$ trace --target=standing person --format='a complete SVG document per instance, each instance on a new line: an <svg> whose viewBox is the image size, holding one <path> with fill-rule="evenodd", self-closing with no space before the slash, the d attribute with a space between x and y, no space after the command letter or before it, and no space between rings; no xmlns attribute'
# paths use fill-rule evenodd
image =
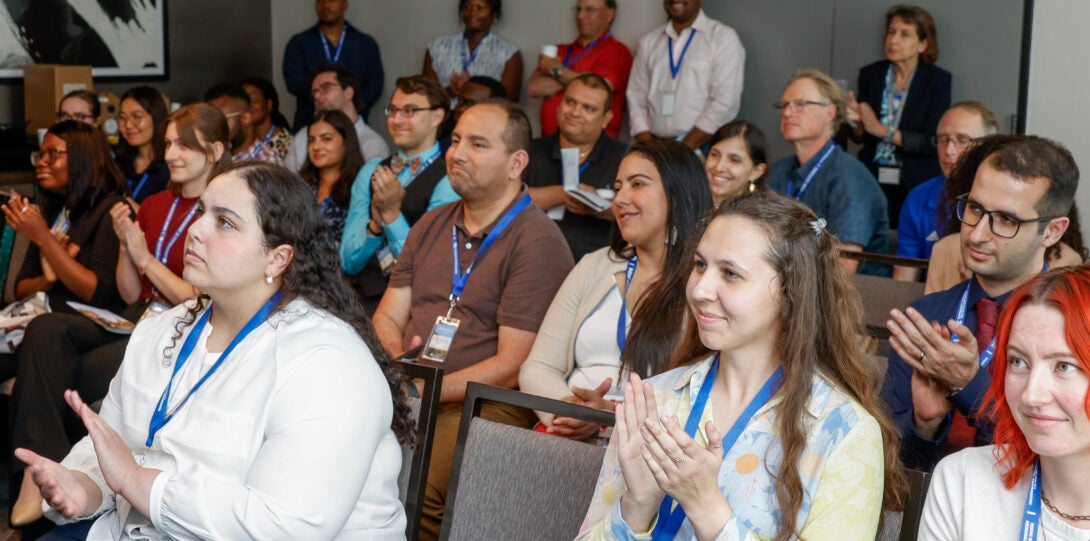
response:
<svg viewBox="0 0 1090 541"><path fill-rule="evenodd" d="M858 80L858 102L854 94L849 96L847 118L852 127L853 137L864 144L858 156L880 182L889 202L890 223L896 223L906 194L922 182L940 174L936 158L936 148L931 142L943 114L951 105L951 74L934 65L939 55L936 26L930 14L921 7L897 4L886 12L885 59L860 68Z"/></svg>
<svg viewBox="0 0 1090 541"><path fill-rule="evenodd" d="M615 182L617 169L625 152L625 145L607 134L605 129L612 117L611 101L615 96L607 80L595 73L588 73L571 80L564 90L564 98L555 113L559 127L559 132L532 140L526 178L530 194L538 208L547 211L558 224L564 235L575 261L609 244L611 224L616 214L610 209L596 211L565 191L564 166L561 149L573 148L579 151L578 188L591 193L612 188Z"/></svg>
<svg viewBox="0 0 1090 541"><path fill-rule="evenodd" d="M411 443L413 427L399 369L382 350L364 313L338 270L335 253L308 186L288 170L262 163L246 162L213 179L198 203L204 212L189 227L183 276L205 294L139 324L133 334L123 362L98 415L73 391L66 392L66 402L79 415L89 432L60 464L22 448L16 451L49 503L48 517L56 521L80 521L62 527L63 534L94 539L203 538L373 539L377 541L404 540L405 516L396 491L402 453L397 442Z"/></svg>
<svg viewBox="0 0 1090 541"><path fill-rule="evenodd" d="M422 539L437 539L441 524L467 381L476 381L510 388L516 386L519 368L529 351L548 306L573 263L560 231L544 213L533 206L520 178L528 160L531 124L523 111L504 99L477 104L464 113L454 131L451 146L446 155L450 184L462 199L427 212L410 231L386 291L373 319L378 337L390 354L399 354L423 343L425 357L444 360L445 369L421 521ZM481 416L493 420L527 427L533 418L520 408L486 404Z"/></svg>
<svg viewBox="0 0 1090 541"><path fill-rule="evenodd" d="M1047 268L1045 254L1048 248L1056 244L1069 226L1068 215L1078 183L1079 171L1069 151L1054 142L1034 136L990 136L966 151L948 183L961 184L963 174L973 177L971 190L957 199L956 217L960 220L961 251L965 266L973 272L973 277L943 291L918 298L907 311L893 310L888 323L891 350L882 393L902 434L902 461L911 468L929 470L945 455L963 448L992 443L992 425L987 418L977 416L992 378L996 316L1010 296L1010 292Z"/></svg>
<svg viewBox="0 0 1090 541"><path fill-rule="evenodd" d="M308 128L308 159L300 171L300 176L314 188L316 201L327 222L329 235L335 246L340 245L348 212L353 181L364 163L351 122L340 110L319 113Z"/></svg>
<svg viewBox="0 0 1090 541"><path fill-rule="evenodd" d="M203 102L183 107L168 117L163 135L167 144L165 160L172 173L170 188L148 197L133 219L126 203L117 203L110 210L113 228L121 242L115 275L120 296L128 306L119 314L134 324L149 310L165 309L197 295L196 289L182 277L185 233L196 216L198 199L210 180L229 165L227 121L217 109ZM85 316L66 313L45 314L27 328L24 343L18 351L19 366L12 398L12 447L24 447L52 460L61 460L70 449L71 414L63 398L65 389L78 389L82 398L93 403L103 398L123 358L129 336L110 333ZM18 498L12 508L12 524L27 524L42 517L42 498L31 476L23 476ZM15 461L13 470L18 478L22 463Z"/></svg>
<svg viewBox="0 0 1090 541"><path fill-rule="evenodd" d="M309 84L318 112L337 110L345 114L353 124L361 152L366 160L389 156L389 149L384 139L365 123L364 119L357 111L358 82L349 71L338 65L322 64L315 69ZM312 117L295 134L284 165L293 172L299 171L307 158L307 134L306 129Z"/></svg>
<svg viewBox="0 0 1090 541"><path fill-rule="evenodd" d="M58 105L57 122L62 122L66 120L74 120L82 122L99 129L99 117L101 113L101 107L97 95L87 90L74 90L63 97Z"/></svg>
<svg viewBox="0 0 1090 541"><path fill-rule="evenodd" d="M858 343L863 311L858 293L838 266L838 244L811 209L798 202L767 192L727 199L715 212L690 254L686 290L688 330L671 361L672 370L643 382L635 373L625 385L623 405L616 407L617 421L579 539L801 539L874 539L882 509L899 505L903 473L896 459L896 431L884 414Z"/></svg>
<svg viewBox="0 0 1090 541"><path fill-rule="evenodd" d="M557 45L557 56L539 55L539 64L532 74L528 83L528 97L545 98L540 109L541 136L549 136L557 132L559 126L557 112L561 105L567 85L580 76L589 73L597 74L609 82L614 95L610 109L612 116L606 127L606 133L618 139L625 110L625 95L633 57L627 46L612 36L611 26L616 16L617 5L616 0L577 0L574 12L578 35L571 44Z"/></svg>
<svg viewBox="0 0 1090 541"><path fill-rule="evenodd" d="M784 90L781 100L773 105L780 113L780 131L794 149L794 155L774 163L769 170L769 186L772 190L805 203L827 222L829 230L839 241L842 250L888 253L889 222L886 210L886 199L863 164L840 148L832 138L844 120L845 98L843 90L826 74L816 69L806 69L793 74ZM842 266L848 271L889 276L884 267L842 258Z"/></svg>
<svg viewBox="0 0 1090 541"><path fill-rule="evenodd" d="M398 78L395 91L385 111L388 129L397 151L396 155L383 159L373 159L367 162L351 184L351 201L340 245L341 265L347 274L355 277L354 284L369 312L374 310L385 291L393 267L402 250L411 227L428 211L459 199L447 176L447 165L437 141L438 131L449 113L449 100L444 89L432 79L420 76Z"/></svg>
<svg viewBox="0 0 1090 541"><path fill-rule="evenodd" d="M768 166L766 155L766 141L764 133L755 125L744 120L734 120L716 131L711 141L705 167L709 185L716 207L727 199L747 193L768 190L767 178Z"/></svg>
<svg viewBox="0 0 1090 541"><path fill-rule="evenodd" d="M428 43L421 74L437 81L453 95L459 95L466 82L473 76L487 76L500 81L505 89L505 98L514 103L518 103L521 90L523 71L523 61L518 47L492 33L492 27L502 16L502 0L459 0L458 9L465 29L463 33L441 36Z"/></svg>
<svg viewBox="0 0 1090 541"><path fill-rule="evenodd" d="M315 7L319 22L314 26L291 37L286 47L283 62L283 76L288 90L297 100L293 126L296 131L305 130L319 107L313 98L309 84L310 75L317 66L328 63L343 66L358 82L357 97L359 110L365 122L371 107L381 97L384 81L384 74L378 44L370 35L361 32L345 20L344 15L348 8L348 0L315 0Z"/></svg>
<svg viewBox="0 0 1090 541"><path fill-rule="evenodd" d="M520 369L519 386L521 391L603 409L612 409L606 396L617 398L628 372L654 376L666 367L659 354L671 350L681 329L680 320L672 308L684 305L684 284L670 279L685 274L678 269L687 266L685 241L712 206L699 159L679 142L658 138L634 143L623 160L613 182L616 193L611 209L617 220L609 246L593 252L579 260L552 301L527 359ZM536 412L549 433L582 441L597 433L599 426L570 418L555 418L550 414ZM580 83L572 82L567 93Z"/></svg>
<svg viewBox="0 0 1090 541"><path fill-rule="evenodd" d="M631 132L634 139L645 139L653 136L676 138L694 150L703 147L711 138L714 131L734 118L740 107L744 73L745 51L735 31L722 23L706 16L702 10L703 0L663 0L669 22L640 38L627 90Z"/></svg>
<svg viewBox="0 0 1090 541"><path fill-rule="evenodd" d="M285 159L292 140L292 136L289 123L279 109L280 105L278 94L272 83L267 79L259 77L248 77L240 83L251 99L251 119L252 129L243 145L243 149L250 148L254 145L271 148L281 160Z"/></svg>
<svg viewBox="0 0 1090 541"><path fill-rule="evenodd" d="M963 450L940 461L931 479L919 531L920 539L943 541L980 541L1015 538L1048 541L1074 541L1090 538L1090 496L1085 486L1090 459L1090 352L1086 331L1090 324L1090 269L1074 267L1041 274L1014 292L998 324L995 375L985 400L996 420L995 445Z"/></svg>
<svg viewBox="0 0 1090 541"><path fill-rule="evenodd" d="M163 160L165 145L163 139L162 124L168 114L166 103L159 91L149 86L138 86L129 89L121 96L118 121L121 137L115 153L118 166L127 181L129 196L139 204L146 197L165 190L170 178L170 172Z"/></svg>

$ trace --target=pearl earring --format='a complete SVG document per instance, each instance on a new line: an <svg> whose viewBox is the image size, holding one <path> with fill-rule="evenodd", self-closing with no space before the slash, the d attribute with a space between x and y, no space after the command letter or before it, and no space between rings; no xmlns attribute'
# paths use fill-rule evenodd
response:
<svg viewBox="0 0 1090 541"><path fill-rule="evenodd" d="M273 282L273 276L269 275L268 274L265 278L265 282L268 284L272 284Z"/></svg>

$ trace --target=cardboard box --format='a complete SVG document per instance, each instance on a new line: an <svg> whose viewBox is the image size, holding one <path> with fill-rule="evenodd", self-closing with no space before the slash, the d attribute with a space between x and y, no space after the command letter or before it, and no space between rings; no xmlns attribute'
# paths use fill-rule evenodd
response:
<svg viewBox="0 0 1090 541"><path fill-rule="evenodd" d="M82 89L93 91L93 81L90 66L46 64L29 64L24 66L24 91L25 119L27 123L27 133L33 135L41 128L47 128L56 122L56 113L61 99L69 92Z"/></svg>

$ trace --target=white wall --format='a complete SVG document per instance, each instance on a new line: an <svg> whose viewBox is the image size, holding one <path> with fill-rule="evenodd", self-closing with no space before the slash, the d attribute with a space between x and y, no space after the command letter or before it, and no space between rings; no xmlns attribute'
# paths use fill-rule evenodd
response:
<svg viewBox="0 0 1090 541"><path fill-rule="evenodd" d="M1064 144L1073 154L1081 172L1081 184L1086 184L1090 178L1090 138L1087 133L1090 123L1090 69L1086 69L1085 56L1090 49L1090 33L1086 33L1086 22L1090 20L1090 3L1083 0L1036 0L1033 21L1026 132L1051 138ZM1080 189L1076 196L1085 235L1090 232L1087 228L1090 218L1090 189Z"/></svg>

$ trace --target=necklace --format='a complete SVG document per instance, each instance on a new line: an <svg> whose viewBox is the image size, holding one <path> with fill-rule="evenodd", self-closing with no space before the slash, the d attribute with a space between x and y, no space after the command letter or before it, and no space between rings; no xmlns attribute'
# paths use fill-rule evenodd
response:
<svg viewBox="0 0 1090 541"><path fill-rule="evenodd" d="M1063 512L1051 504L1047 498L1042 493L1041 499L1051 511L1068 520L1077 521L1090 521L1090 515L1070 515Z"/></svg>

